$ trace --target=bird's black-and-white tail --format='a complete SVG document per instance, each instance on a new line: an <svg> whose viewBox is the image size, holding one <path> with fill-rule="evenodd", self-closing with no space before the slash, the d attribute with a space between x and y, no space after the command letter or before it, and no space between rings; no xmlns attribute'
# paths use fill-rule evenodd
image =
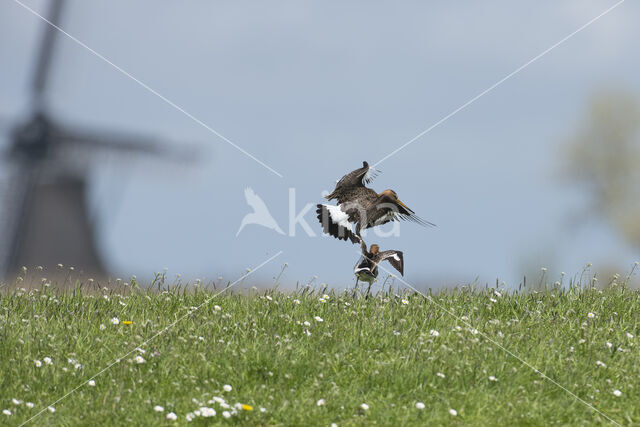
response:
<svg viewBox="0 0 640 427"><path fill-rule="evenodd" d="M341 210L339 206L335 206L322 204L318 204L316 212L319 222L322 224L324 233L326 233L340 240L349 240L353 243L359 243L360 239L351 231L351 223L349 223L347 214Z"/></svg>

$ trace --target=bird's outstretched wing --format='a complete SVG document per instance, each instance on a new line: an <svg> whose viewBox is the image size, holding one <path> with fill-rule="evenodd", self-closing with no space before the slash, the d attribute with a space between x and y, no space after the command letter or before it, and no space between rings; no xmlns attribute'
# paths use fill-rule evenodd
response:
<svg viewBox="0 0 640 427"><path fill-rule="evenodd" d="M378 175L379 171L372 167L364 160L362 167L351 172L342 177L337 183L333 192L325 197L330 200L331 200L337 197L338 193L342 190L353 187L363 187L368 184Z"/></svg>
<svg viewBox="0 0 640 427"><path fill-rule="evenodd" d="M403 252L399 251L391 250L379 252L380 256L380 261L386 260L403 276L404 263Z"/></svg>
<svg viewBox="0 0 640 427"><path fill-rule="evenodd" d="M414 211L407 207L398 206L398 212L394 212L396 217L395 219L399 219L414 222L420 225L425 226L430 226L435 227L435 224L423 219L416 215Z"/></svg>

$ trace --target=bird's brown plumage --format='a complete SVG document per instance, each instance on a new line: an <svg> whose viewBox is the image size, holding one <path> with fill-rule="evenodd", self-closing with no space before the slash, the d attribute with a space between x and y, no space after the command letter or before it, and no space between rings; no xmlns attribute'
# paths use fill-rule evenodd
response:
<svg viewBox="0 0 640 427"><path fill-rule="evenodd" d="M386 260L403 276L404 263L403 252L394 250L379 251L379 246L376 244L371 245L370 249L367 252L365 244L361 244L362 252L362 256L359 262L354 268L354 272L359 279L371 283L378 277L378 266L380 262Z"/></svg>
<svg viewBox="0 0 640 427"><path fill-rule="evenodd" d="M418 217L411 209L398 199L397 194L392 190L385 190L379 194L364 185L371 180L371 168L365 160L362 168L352 171L339 180L333 192L325 197L329 200L337 200L337 207L347 216L343 218L334 218L341 213L334 211L333 217L329 205L317 204L317 212L319 221L323 226L323 231L339 239L349 240L353 243L357 243L362 240L360 234L361 230L381 225L393 220L409 220L424 226L433 224ZM355 224L355 235L349 228Z"/></svg>

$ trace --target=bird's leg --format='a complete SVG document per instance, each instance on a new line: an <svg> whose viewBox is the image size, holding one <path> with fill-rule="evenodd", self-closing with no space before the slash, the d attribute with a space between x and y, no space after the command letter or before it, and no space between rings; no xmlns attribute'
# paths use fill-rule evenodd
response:
<svg viewBox="0 0 640 427"><path fill-rule="evenodd" d="M369 285L367 291L366 298L367 300L370 296L370 290L373 282L369 282Z"/></svg>
<svg viewBox="0 0 640 427"><path fill-rule="evenodd" d="M366 257L368 252L367 251L366 243L361 238L360 242L361 250L364 256Z"/></svg>

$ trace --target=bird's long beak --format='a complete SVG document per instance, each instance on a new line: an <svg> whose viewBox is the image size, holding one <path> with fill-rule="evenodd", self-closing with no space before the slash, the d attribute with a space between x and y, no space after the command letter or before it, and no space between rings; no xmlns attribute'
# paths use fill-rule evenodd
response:
<svg viewBox="0 0 640 427"><path fill-rule="evenodd" d="M398 199L397 198L397 203L408 210L408 211L412 212L412 210L401 201Z"/></svg>

